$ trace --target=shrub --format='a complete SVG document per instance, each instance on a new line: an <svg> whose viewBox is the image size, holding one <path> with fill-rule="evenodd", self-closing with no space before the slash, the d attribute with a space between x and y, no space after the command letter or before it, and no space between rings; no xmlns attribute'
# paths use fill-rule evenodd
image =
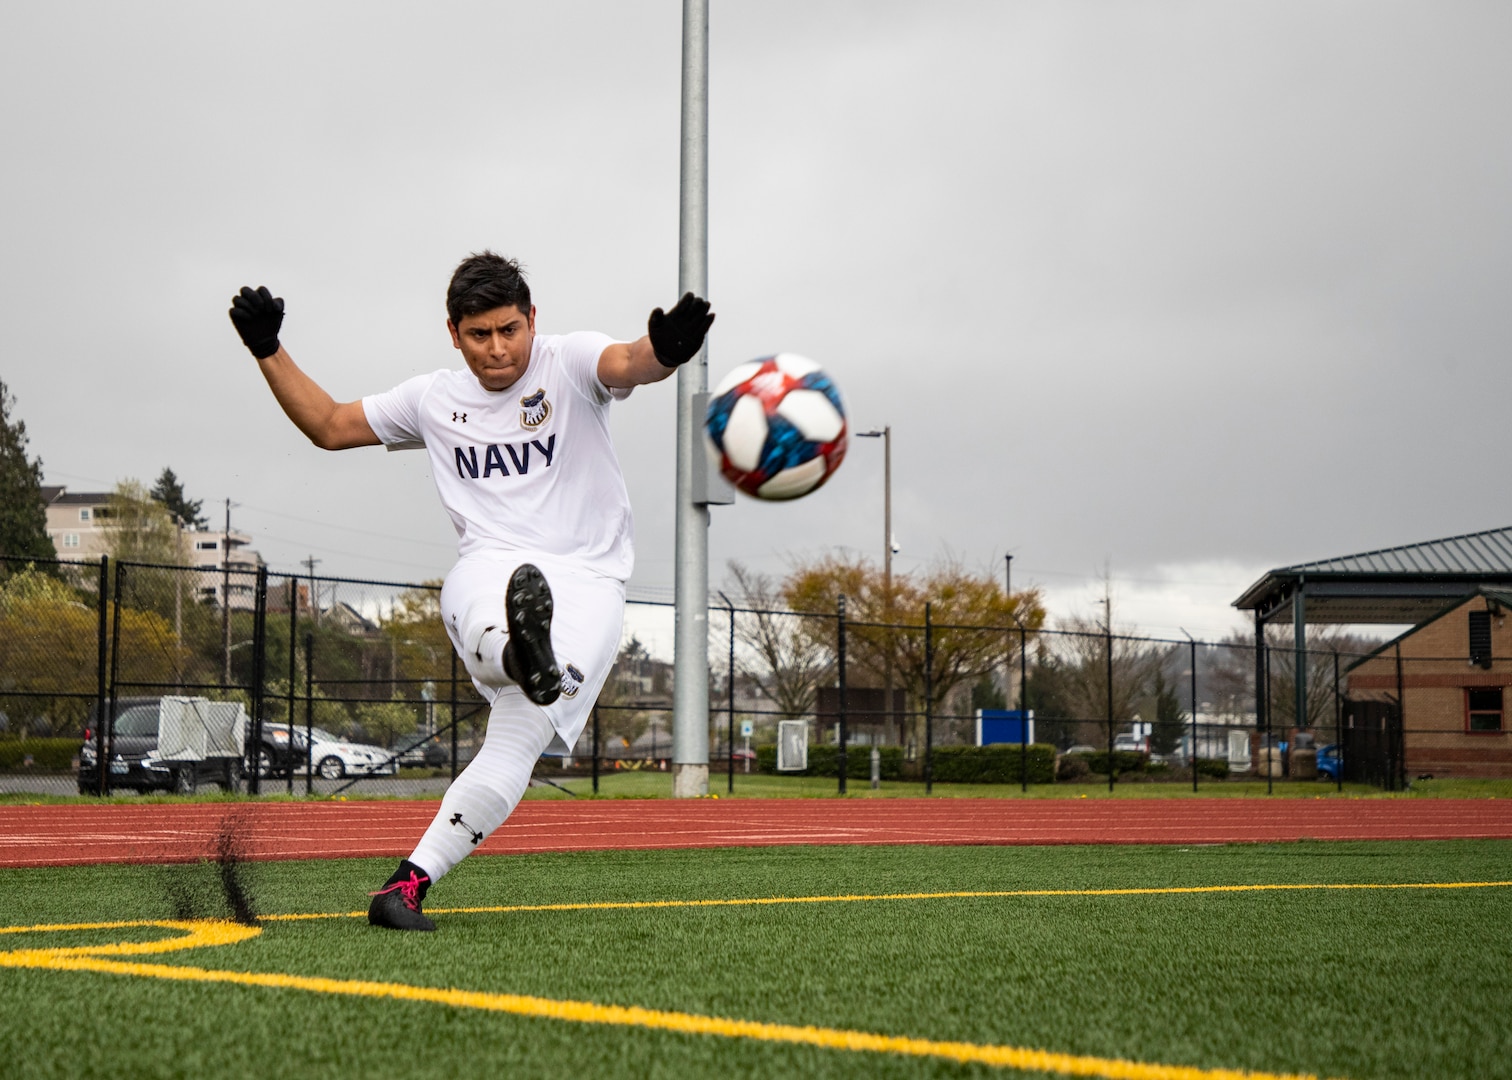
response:
<svg viewBox="0 0 1512 1080"><path fill-rule="evenodd" d="M985 747L965 746L936 747L933 752L933 781L943 783L1019 783L1021 778L1020 747L1016 744L997 744ZM880 746L882 780L922 779L923 755L913 762L905 764L901 747ZM1033 783L1053 782L1055 753L1053 745L1031 744L1028 748L1028 780ZM808 770L790 775L837 776L836 747L830 744L810 744L808 748ZM847 757L847 778L864 780L870 777L870 746L850 747ZM776 746L769 744L756 747L758 772L776 773Z"/></svg>
<svg viewBox="0 0 1512 1080"><path fill-rule="evenodd" d="M1206 777L1218 779L1226 779L1230 774L1229 764L1226 759L1199 758L1196 763L1199 777Z"/></svg>
<svg viewBox="0 0 1512 1080"><path fill-rule="evenodd" d="M80 740L73 738L35 738L0 740L0 770L13 771L32 769L47 771L70 771L80 746ZM33 763L28 767L24 761L29 754Z"/></svg>
<svg viewBox="0 0 1512 1080"><path fill-rule="evenodd" d="M1055 777L1055 749L1052 745L1035 743L1027 746L1027 761L1023 761L1023 748L1017 744L997 744L986 746L944 746L933 749L932 780L943 783L1019 783L1027 765L1027 778L1030 783L1051 783Z"/></svg>
<svg viewBox="0 0 1512 1080"><path fill-rule="evenodd" d="M837 747L831 744L809 744L807 754L808 768L800 773L784 773L790 775L825 776L838 777ZM850 746L847 753L847 779L870 779L870 752L872 748L868 746ZM899 747L878 747L881 757L881 780L899 780L903 773L903 750ZM756 746L758 773L776 773L776 744Z"/></svg>
<svg viewBox="0 0 1512 1080"><path fill-rule="evenodd" d="M1144 771L1147 763L1146 755L1138 751L1113 751L1113 761L1117 774ZM1099 751L1093 753L1076 756L1084 758L1091 772L1106 776L1108 772L1108 751Z"/></svg>
<svg viewBox="0 0 1512 1080"><path fill-rule="evenodd" d="M1086 756L1081 754L1062 756L1057 767L1057 781L1075 781L1083 779L1089 776L1091 772L1087 763Z"/></svg>

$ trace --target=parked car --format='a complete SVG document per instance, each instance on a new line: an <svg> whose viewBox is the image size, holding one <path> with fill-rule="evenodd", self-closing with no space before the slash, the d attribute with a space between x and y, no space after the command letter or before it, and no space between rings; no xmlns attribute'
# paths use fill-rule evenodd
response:
<svg viewBox="0 0 1512 1080"><path fill-rule="evenodd" d="M1342 770L1342 748L1337 744L1329 744L1318 748L1316 757L1317 779L1324 779L1337 782L1340 778Z"/></svg>
<svg viewBox="0 0 1512 1080"><path fill-rule="evenodd" d="M244 774L242 753L247 717L238 705L199 698L165 697L136 697L116 699L112 729L106 732L109 788L142 791L160 790L189 795L203 783L214 784L227 791L240 790ZM97 716L90 716L79 752L78 791L82 794L97 794L100 789ZM169 744L166 750L162 744L165 735Z"/></svg>
<svg viewBox="0 0 1512 1080"><path fill-rule="evenodd" d="M250 766L260 778L285 778L292 767L297 774L303 772L305 766L304 743L301 730L297 725L295 730L298 735L295 744L291 747L287 723L279 724L265 719L261 727L260 740L255 752L249 749L248 756Z"/></svg>
<svg viewBox="0 0 1512 1080"><path fill-rule="evenodd" d="M399 770L396 754L375 745L352 742L318 727L311 729L313 740L308 759L317 774L330 781L350 776L379 776L394 775ZM304 771L306 759L306 730L296 724L293 730L292 748L288 726L265 721L262 730L262 740L257 759L258 776L286 776L291 764L297 774Z"/></svg>
<svg viewBox="0 0 1512 1080"><path fill-rule="evenodd" d="M427 768L441 768L446 766L449 760L449 750L434 737L418 745L410 747L400 754L399 762L404 767ZM406 737L406 741L413 736Z"/></svg>

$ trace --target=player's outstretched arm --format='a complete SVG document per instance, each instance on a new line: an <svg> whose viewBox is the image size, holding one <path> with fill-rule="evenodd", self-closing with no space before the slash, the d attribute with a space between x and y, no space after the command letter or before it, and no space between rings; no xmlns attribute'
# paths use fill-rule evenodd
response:
<svg viewBox="0 0 1512 1080"><path fill-rule="evenodd" d="M333 450L379 444L379 440L367 420L361 402L338 403L295 364L278 339L284 312L284 300L272 296L265 286L254 290L246 286L233 298L230 317L244 343L256 359L277 401L296 426L318 447Z"/></svg>
<svg viewBox="0 0 1512 1080"><path fill-rule="evenodd" d="M708 301L689 292L668 312L656 307L649 318L647 335L633 342L610 345L600 356L598 370L600 381L610 388L627 388L660 381L698 354L715 317Z"/></svg>

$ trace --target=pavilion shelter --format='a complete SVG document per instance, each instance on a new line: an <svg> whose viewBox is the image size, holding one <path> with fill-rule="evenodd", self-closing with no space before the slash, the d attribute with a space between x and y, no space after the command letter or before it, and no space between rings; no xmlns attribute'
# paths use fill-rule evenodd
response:
<svg viewBox="0 0 1512 1080"><path fill-rule="evenodd" d="M1371 696L1391 698L1399 729L1409 733L1404 751L1397 754L1391 768L1405 777L1414 749L1407 709L1417 696L1406 692L1429 689L1412 681L1419 678L1451 681L1445 688L1462 695L1472 688L1489 692L1477 695L1478 704L1487 704L1497 675L1494 660L1490 669L1481 667L1469 640L1472 611L1478 626L1487 613L1495 621L1506 597L1512 600L1512 526L1276 568L1266 573L1233 602L1235 607L1255 614L1255 671L1257 728L1269 734L1271 713L1267 690L1266 627L1291 622L1295 662L1296 717L1307 717L1307 625L1395 625L1415 628L1389 644L1393 659L1410 640L1400 686L1375 686L1382 677L1380 652L1370 654L1370 671L1351 669L1351 686L1362 691L1370 681ZM1484 650L1493 653L1501 631L1496 621ZM1462 635L1447 628L1455 617L1465 624ZM1435 702L1424 719L1444 711L1444 702ZM1413 641L1414 635L1435 627L1432 634ZM1512 667L1509 663L1506 685L1512 685ZM1511 636L1503 652L1512 655Z"/></svg>

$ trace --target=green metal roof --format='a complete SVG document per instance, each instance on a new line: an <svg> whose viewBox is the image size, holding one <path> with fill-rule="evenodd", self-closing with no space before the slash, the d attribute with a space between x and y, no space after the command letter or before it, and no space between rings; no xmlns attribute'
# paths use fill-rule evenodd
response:
<svg viewBox="0 0 1512 1080"><path fill-rule="evenodd" d="M1290 615L1293 599L1300 591L1304 598L1304 613L1308 623L1418 623L1461 599L1484 589L1512 589L1512 526L1272 569L1234 602L1234 607L1254 611L1267 623Z"/></svg>
<svg viewBox="0 0 1512 1080"><path fill-rule="evenodd" d="M1479 573L1512 575L1512 526L1390 548L1386 548L1282 568L1272 573L1421 574L1452 573Z"/></svg>

